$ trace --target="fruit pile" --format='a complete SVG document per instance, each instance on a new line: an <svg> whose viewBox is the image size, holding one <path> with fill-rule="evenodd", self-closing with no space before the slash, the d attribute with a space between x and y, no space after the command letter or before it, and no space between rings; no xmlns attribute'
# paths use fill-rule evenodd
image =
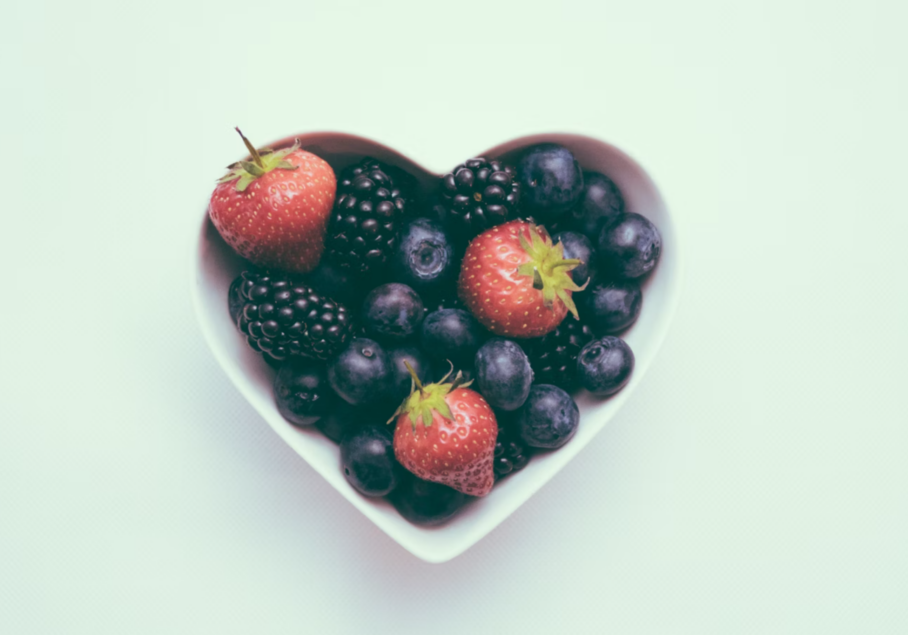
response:
<svg viewBox="0 0 908 635"><path fill-rule="evenodd" d="M618 335L633 324L641 311L641 280L656 266L661 250L660 232L647 218L625 210L621 191L607 175L584 171L569 149L548 143L526 148L513 166L492 158L471 158L440 179L431 201L417 197L414 178L397 168L366 157L335 175L329 163L295 145L275 151L255 148L240 132L251 158L231 165L211 196L208 215L223 238L249 264L227 291L230 316L247 343L275 368L274 393L279 412L294 426L316 428L340 445L341 468L350 484L365 496L387 496L406 520L433 526L450 519L470 497L487 496L497 481L524 468L535 453L561 448L575 435L581 414L570 393L583 388L599 398L611 396L627 385L634 367L634 353Z"/></svg>

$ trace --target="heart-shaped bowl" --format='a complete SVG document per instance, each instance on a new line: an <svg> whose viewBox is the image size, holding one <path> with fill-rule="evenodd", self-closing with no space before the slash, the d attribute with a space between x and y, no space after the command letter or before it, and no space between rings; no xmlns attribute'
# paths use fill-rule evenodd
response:
<svg viewBox="0 0 908 635"><path fill-rule="evenodd" d="M541 134L515 139L476 155L513 161L522 149L540 142L554 142L570 148L584 169L604 173L615 181L624 196L627 210L648 217L660 230L664 239L661 261L645 281L643 307L638 321L622 335L635 353L636 365L629 384L617 395L602 401L582 392L576 398L582 417L575 437L560 450L535 455L524 470L499 482L488 496L471 501L457 516L443 526L432 528L419 527L403 519L386 500L365 498L349 485L341 472L338 446L314 429L300 429L288 423L277 411L272 392L273 370L248 346L231 321L227 308L227 289L245 264L224 242L208 218L206 205L202 210L201 230L192 256L192 297L200 327L217 361L242 394L281 437L352 504L402 546L426 562L444 562L462 553L497 526L559 471L607 424L639 385L665 337L680 295L681 263L677 230L653 181L635 161L612 145L586 136L566 134ZM273 148L285 147L298 138L302 147L325 159L336 172L367 155L401 168L414 176L423 195L433 192L441 173L433 172L388 147L368 139L340 133L322 132L295 135L269 145Z"/></svg>

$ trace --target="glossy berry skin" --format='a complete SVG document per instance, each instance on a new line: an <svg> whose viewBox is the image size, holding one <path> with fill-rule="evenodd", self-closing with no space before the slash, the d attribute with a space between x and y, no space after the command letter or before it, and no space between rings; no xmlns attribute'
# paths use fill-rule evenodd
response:
<svg viewBox="0 0 908 635"><path fill-rule="evenodd" d="M410 394L411 390L412 379L404 363L408 362L422 382L428 383L432 380L433 368L430 358L419 347L412 345L407 345L388 350L388 356L392 367L391 392L391 398L395 407Z"/></svg>
<svg viewBox="0 0 908 635"><path fill-rule="evenodd" d="M572 153L566 148L555 144L546 143L529 148L523 155L518 165L518 180L521 188L522 206L531 214L542 220L556 219L578 202L583 191L583 174L579 164Z"/></svg>
<svg viewBox="0 0 908 635"><path fill-rule="evenodd" d="M440 191L441 198L447 207L447 219L452 231L461 236L472 237L493 226L505 222L515 214L520 197L520 189L514 169L497 161L489 161L484 158L473 158L454 168L452 172L442 177Z"/></svg>
<svg viewBox="0 0 908 635"><path fill-rule="evenodd" d="M458 292L462 301L481 324L494 334L508 338L528 338L539 337L555 329L570 310L561 297L555 296L550 306L546 306L543 290L534 288L534 277L518 271L523 264L531 267L533 259L520 240L521 235L525 242L546 241L551 245L551 240L542 228L522 220L514 220L486 231L471 242L465 253L458 282ZM571 279L569 269L565 269L556 281L570 300L572 291L565 283L576 286Z"/></svg>
<svg viewBox="0 0 908 635"><path fill-rule="evenodd" d="M495 448L493 464L496 480L521 470L527 465L530 459L529 450L516 434L505 428L500 428Z"/></svg>
<svg viewBox="0 0 908 635"><path fill-rule="evenodd" d="M569 394L557 386L545 384L533 385L526 403L517 411L516 422L516 429L522 441L531 447L547 449L557 449L566 444L575 435L579 422L580 415L577 405Z"/></svg>
<svg viewBox="0 0 908 635"><path fill-rule="evenodd" d="M596 337L589 325L569 315L555 330L540 338L528 341L524 345L532 365L536 383L552 384L569 391L576 389L576 362L581 349Z"/></svg>
<svg viewBox="0 0 908 635"><path fill-rule="evenodd" d="M316 292L310 287L285 274L264 272L245 271L241 275L243 281L239 288L244 304L238 320L238 328L246 336L247 342L254 350L261 352L269 363L275 366L288 359L303 357L325 360L336 353L351 339L354 328L351 314L344 305Z"/></svg>
<svg viewBox="0 0 908 635"><path fill-rule="evenodd" d="M450 419L435 408L430 422L416 412L402 413L398 416L394 436L395 456L402 466L421 479L441 483L469 495L481 497L489 494L494 483L493 456L498 430L496 418L490 406L479 393L468 388L456 387L442 397L451 414Z"/></svg>
<svg viewBox="0 0 908 635"><path fill-rule="evenodd" d="M240 181L234 180L219 183L212 194L208 211L212 222L225 241L241 256L259 266L279 269L294 273L304 273L316 268L324 249L326 228L335 198L336 180L333 170L324 160L306 151L297 149L284 156L285 160L297 169L276 168L253 180L240 192Z"/></svg>
<svg viewBox="0 0 908 635"><path fill-rule="evenodd" d="M585 292L579 304L579 308L584 320L588 322L597 335L615 334L624 331L636 321L641 311L643 297L640 285L637 280L614 280L610 282L597 284Z"/></svg>
<svg viewBox="0 0 908 635"><path fill-rule="evenodd" d="M579 233L571 231L564 231L552 236L552 240L563 245L564 259L580 259L583 264L573 269L570 274L575 283L582 285L590 279L592 274L592 268L595 262L593 246L587 237Z"/></svg>
<svg viewBox="0 0 908 635"><path fill-rule="evenodd" d="M387 265L396 249L401 217L406 213L407 197L400 185L401 177L395 178L399 172L371 158L366 158L357 164L346 169L342 172L337 185L337 200L331 213L326 242L328 259L341 268L363 276L377 276Z"/></svg>
<svg viewBox="0 0 908 635"><path fill-rule="evenodd" d="M578 357L578 380L583 387L595 396L604 397L610 396L621 390L629 382L635 363L635 358L633 352L623 339L613 336L605 336L586 345Z"/></svg>
<svg viewBox="0 0 908 635"><path fill-rule="evenodd" d="M365 496L374 497L387 495L399 484L401 469L394 456L392 435L387 426L371 424L358 429L346 435L340 443L340 452L342 469L348 483Z"/></svg>
<svg viewBox="0 0 908 635"><path fill-rule="evenodd" d="M408 473L403 477L402 481L389 497L391 502L402 516L411 523L423 526L438 526L444 523L458 513L468 499L463 493L441 484L423 480Z"/></svg>
<svg viewBox="0 0 908 635"><path fill-rule="evenodd" d="M445 286L454 282L459 265L454 246L441 223L427 218L419 218L407 224L401 232L400 243L392 263L395 280L408 285L421 294L435 295L442 291Z"/></svg>
<svg viewBox="0 0 908 635"><path fill-rule="evenodd" d="M360 406L380 403L386 397L391 385L392 373L390 361L383 347L373 340L366 338L354 338L328 365L328 379L331 386L338 395L352 405Z"/></svg>
<svg viewBox="0 0 908 635"><path fill-rule="evenodd" d="M366 296L362 310L362 321L367 333L372 336L389 343L402 342L417 334L425 315L423 303L419 295L409 286L398 283L388 283L375 288Z"/></svg>
<svg viewBox="0 0 908 635"><path fill-rule="evenodd" d="M613 224L603 228L598 238L598 252L600 261L604 268L604 273L627 279L640 277L650 272L656 265L661 254L662 240L660 232L649 220L638 214L629 213L622 216Z"/></svg>
<svg viewBox="0 0 908 635"><path fill-rule="evenodd" d="M625 207L622 195L616 184L608 177L598 172L583 172L584 188L578 204L570 211L568 224L572 230L596 240L603 228L615 221L623 214Z"/></svg>
<svg viewBox="0 0 908 635"><path fill-rule="evenodd" d="M471 365L476 352L484 341L485 336L481 327L468 311L460 309L440 309L427 315L422 325L421 334L421 348L437 361L449 360L456 365Z"/></svg>
<svg viewBox="0 0 908 635"><path fill-rule="evenodd" d="M533 373L528 357L521 347L512 341L499 338L493 338L485 343L477 352L475 358L476 385L480 392L493 408L504 411L511 411L520 407L528 396L533 379Z"/></svg>
<svg viewBox="0 0 908 635"><path fill-rule="evenodd" d="M273 390L277 407L282 416L293 425L304 427L312 425L320 418L328 413L337 400L327 381L324 365L308 360L291 360L282 365L273 382Z"/></svg>
<svg viewBox="0 0 908 635"><path fill-rule="evenodd" d="M354 406L342 399L335 398L328 413L316 421L315 427L328 438L336 443L340 443L344 436L370 423L385 424L372 406Z"/></svg>

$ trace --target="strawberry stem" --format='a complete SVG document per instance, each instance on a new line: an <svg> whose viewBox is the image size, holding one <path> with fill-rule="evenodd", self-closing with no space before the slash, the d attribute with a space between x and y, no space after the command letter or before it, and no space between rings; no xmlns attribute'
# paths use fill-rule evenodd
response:
<svg viewBox="0 0 908 635"><path fill-rule="evenodd" d="M422 395L424 391L424 388L420 380L412 367L408 361L404 359L404 363L414 382L416 387Z"/></svg>
<svg viewBox="0 0 908 635"><path fill-rule="evenodd" d="M558 262L551 267L553 271L558 268L563 267L573 267L581 265L582 261L579 259L567 259Z"/></svg>
<svg viewBox="0 0 908 635"><path fill-rule="evenodd" d="M243 134L237 126L235 129L241 137L256 165L261 168L264 168L264 164L262 160L260 155L256 149L251 143Z"/></svg>

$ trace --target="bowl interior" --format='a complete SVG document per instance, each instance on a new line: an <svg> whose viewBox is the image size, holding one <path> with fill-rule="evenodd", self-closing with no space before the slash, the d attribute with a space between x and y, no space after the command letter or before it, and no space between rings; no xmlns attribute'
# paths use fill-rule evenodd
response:
<svg viewBox="0 0 908 635"><path fill-rule="evenodd" d="M543 134L516 139L475 155L509 160L526 147L543 141L563 144L573 152L585 170L602 172L612 178L623 192L627 210L641 214L656 224L663 236L663 251L660 262L644 283L643 307L638 321L622 335L636 354L636 367L630 382L619 394L607 400L598 400L582 392L576 397L582 419L574 439L558 451L536 455L522 472L499 483L487 497L470 502L460 514L440 528L422 528L405 521L388 502L363 497L346 482L341 471L338 447L316 430L302 430L287 423L275 408L271 387L274 371L246 345L229 318L226 298L229 285L242 269L245 262L233 253L208 219L206 207L201 210L202 223L192 262L192 297L201 329L214 355L233 383L270 425L303 458L357 508L397 542L418 557L431 562L443 562L463 552L499 524L575 456L614 415L639 384L662 343L679 296L681 271L677 231L655 184L635 161L612 145L583 135ZM364 138L338 133L311 133L289 137L270 145L276 148L291 144L297 137L304 148L325 159L336 172L368 155L409 172L416 180L416 186L423 195L433 191L439 175L386 146ZM457 159L443 170L457 165Z"/></svg>

